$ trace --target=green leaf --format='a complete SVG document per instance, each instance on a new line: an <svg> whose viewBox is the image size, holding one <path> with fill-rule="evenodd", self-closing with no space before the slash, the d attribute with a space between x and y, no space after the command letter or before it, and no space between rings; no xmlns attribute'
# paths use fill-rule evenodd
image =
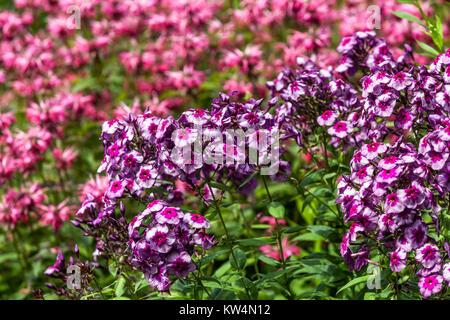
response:
<svg viewBox="0 0 450 320"><path fill-rule="evenodd" d="M305 187L312 184L319 182L323 176L323 169L320 170L315 172L309 175L303 179L299 186L301 187Z"/></svg>
<svg viewBox="0 0 450 320"><path fill-rule="evenodd" d="M289 227L283 230L283 233L295 233L303 230L304 228L305 230L305 226L291 226L293 227Z"/></svg>
<svg viewBox="0 0 450 320"><path fill-rule="evenodd" d="M439 55L439 51L438 51L432 47L418 40L416 40L418 44L422 49L431 54L434 56L435 56Z"/></svg>
<svg viewBox="0 0 450 320"><path fill-rule="evenodd" d="M338 294L342 291L346 289L361 283L366 282L367 282L368 279L374 275L364 275L366 276L359 277L354 279L350 281L340 289L338 291L336 294Z"/></svg>
<svg viewBox="0 0 450 320"><path fill-rule="evenodd" d="M325 188L321 188L319 189L313 190L311 193L315 195L316 197L320 198L324 198L333 196L333 194L329 189Z"/></svg>
<svg viewBox="0 0 450 320"><path fill-rule="evenodd" d="M431 33L433 41L441 52L443 51L443 34L442 23L438 15L435 15L435 22L434 26L430 28Z"/></svg>
<svg viewBox="0 0 450 320"><path fill-rule="evenodd" d="M285 214L285 209L283 205L281 203L277 202L270 202L268 206L268 211L270 215L278 219L283 219Z"/></svg>
<svg viewBox="0 0 450 320"><path fill-rule="evenodd" d="M312 233L304 233L306 234L302 234L293 238L292 241L314 241L325 240L325 238L318 234Z"/></svg>
<svg viewBox="0 0 450 320"><path fill-rule="evenodd" d="M238 248L234 248L233 251L234 255L232 254L230 254L229 261L231 266L235 269L240 270L244 268L246 263L246 256L245 252ZM236 257L236 261L235 259Z"/></svg>
<svg viewBox="0 0 450 320"><path fill-rule="evenodd" d="M258 237L260 238L256 238L237 240L236 243L243 246L261 246L271 244L275 241L273 237Z"/></svg>
<svg viewBox="0 0 450 320"><path fill-rule="evenodd" d="M258 259L267 264L273 266L280 266L280 262L277 260L271 257L267 257L267 256L262 255L258 257Z"/></svg>
<svg viewBox="0 0 450 320"><path fill-rule="evenodd" d="M229 188L225 185L221 183L212 181L208 183L211 187L219 189L223 191L229 191Z"/></svg>
<svg viewBox="0 0 450 320"><path fill-rule="evenodd" d="M124 277L120 277L117 282L117 287L116 285L115 293L117 297L121 297L125 292L125 288L126 280Z"/></svg>
<svg viewBox="0 0 450 320"><path fill-rule="evenodd" d="M201 259L200 264L203 265L210 263L212 261L218 257L224 254L229 252L230 250L228 249L226 250L221 250L210 254Z"/></svg>
<svg viewBox="0 0 450 320"><path fill-rule="evenodd" d="M112 261L110 261L109 265L108 263L108 268L111 274L115 277L117 273L117 269L118 270L116 262Z"/></svg>
<svg viewBox="0 0 450 320"><path fill-rule="evenodd" d="M399 3L411 4L415 5L415 1L413 0L395 0Z"/></svg>
<svg viewBox="0 0 450 320"><path fill-rule="evenodd" d="M321 236L326 239L334 241L340 241L339 236L335 228L323 225L315 225L313 226L308 226L307 229L312 232Z"/></svg>
<svg viewBox="0 0 450 320"><path fill-rule="evenodd" d="M420 19L413 15L409 13L405 12L395 11L391 11L391 13L400 18L403 19L420 24L422 26L425 28L427 28L426 24L420 20Z"/></svg>

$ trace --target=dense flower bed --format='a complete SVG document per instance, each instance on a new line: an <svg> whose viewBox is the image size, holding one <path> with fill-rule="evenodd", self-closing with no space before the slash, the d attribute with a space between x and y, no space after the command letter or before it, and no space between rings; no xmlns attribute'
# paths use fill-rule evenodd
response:
<svg viewBox="0 0 450 320"><path fill-rule="evenodd" d="M415 1L282 1L260 0L224 1L147 1L17 0L0 11L0 185L0 218L2 247L0 261L12 263L1 266L0 291L1 298L65 298L74 299L111 298L156 299L161 297L195 299L321 298L368 299L448 298L450 263L450 188L450 54L447 35L448 9L442 1L425 2L421 7ZM80 276L73 287L72 270ZM377 283L375 291L369 284L372 279Z"/></svg>

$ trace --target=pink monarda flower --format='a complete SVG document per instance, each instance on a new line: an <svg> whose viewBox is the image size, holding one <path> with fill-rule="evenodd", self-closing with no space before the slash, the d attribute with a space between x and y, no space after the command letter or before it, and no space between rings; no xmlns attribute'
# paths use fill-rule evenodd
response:
<svg viewBox="0 0 450 320"><path fill-rule="evenodd" d="M69 219L72 214L72 210L71 206L66 205L68 200L66 200L57 205L58 206L50 205L46 206L44 205L40 207L40 211L41 215L40 222L45 226L52 226L53 232L57 232L59 228L63 225L64 222L69 220Z"/></svg>
<svg viewBox="0 0 450 320"><path fill-rule="evenodd" d="M300 254L300 248L297 247L296 244L290 242L287 236L282 239L283 255L284 259L292 255L296 255ZM281 258L278 246L266 245L264 245L259 248L261 252L265 254L267 257L271 257L280 261L281 261Z"/></svg>
<svg viewBox="0 0 450 320"><path fill-rule="evenodd" d="M66 170L70 168L71 168L73 160L75 159L79 152L75 151L74 151L73 147L69 147L64 150L64 152L61 148L57 148L51 152L56 162L56 167L59 169Z"/></svg>
<svg viewBox="0 0 450 320"><path fill-rule="evenodd" d="M103 196L108 188L109 184L108 182L108 178L104 176L96 175L95 177L91 176L89 180L83 185L79 189L78 194L81 202L84 202L86 199L86 195L88 194L92 195L96 202L100 204Z"/></svg>
<svg viewBox="0 0 450 320"><path fill-rule="evenodd" d="M426 298L430 297L432 295L436 294L442 290L442 286L443 278L441 275L429 275L431 276L422 277L419 281L419 285L420 291L423 297Z"/></svg>

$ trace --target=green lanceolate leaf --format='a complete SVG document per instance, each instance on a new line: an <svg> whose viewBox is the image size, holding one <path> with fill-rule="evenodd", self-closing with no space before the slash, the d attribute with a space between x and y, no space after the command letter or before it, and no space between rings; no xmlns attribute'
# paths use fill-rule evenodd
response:
<svg viewBox="0 0 450 320"><path fill-rule="evenodd" d="M353 279L350 281L340 289L338 290L337 294L338 294L342 291L346 289L356 285L359 284L367 282L367 280L371 277L373 277L373 275L367 275Z"/></svg>
<svg viewBox="0 0 450 320"><path fill-rule="evenodd" d="M391 11L391 13L400 18L403 19L420 24L422 26L425 28L427 28L426 24L420 20L420 19L413 15L409 13L405 12L395 11Z"/></svg>
<svg viewBox="0 0 450 320"><path fill-rule="evenodd" d="M234 269L241 270L245 267L246 261L246 256L245 252L238 248L234 248L233 251L234 254L230 254L229 261L231 265Z"/></svg>
<svg viewBox="0 0 450 320"><path fill-rule="evenodd" d="M278 219L284 219L285 212L285 208L284 207L281 203L277 202L270 202L268 206L268 211L270 215Z"/></svg>

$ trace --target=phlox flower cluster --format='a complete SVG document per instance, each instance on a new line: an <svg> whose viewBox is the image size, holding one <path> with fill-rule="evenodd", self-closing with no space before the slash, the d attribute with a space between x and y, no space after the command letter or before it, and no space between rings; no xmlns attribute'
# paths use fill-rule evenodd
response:
<svg viewBox="0 0 450 320"><path fill-rule="evenodd" d="M206 250L210 249L214 243L213 239L206 234L205 230L210 227L209 221L199 214L184 213L178 208L169 206L165 201L155 200L148 204L144 211L138 214L128 226L128 230L130 238L130 247L132 251L131 264L141 270L149 284L161 291L168 291L171 284L170 279L171 275L181 278L186 277L195 270L196 266L191 257L196 245Z"/></svg>
<svg viewBox="0 0 450 320"><path fill-rule="evenodd" d="M442 217L440 203L448 203L450 121L449 114L449 78L450 50L436 58L428 69L423 66L414 66L410 50L395 61L385 43L356 34L341 41L340 50L351 62L367 72L362 79L362 124L367 126L367 141L356 150L350 163L351 175L341 177L338 187L338 199L347 222L352 224L341 245L341 253L350 268L359 270L370 261L372 249L376 248L389 257L391 270L397 273L406 269L418 273L420 293L425 297L439 293L448 279L445 275L450 252L448 243L440 237ZM352 72L350 67L346 72Z"/></svg>

